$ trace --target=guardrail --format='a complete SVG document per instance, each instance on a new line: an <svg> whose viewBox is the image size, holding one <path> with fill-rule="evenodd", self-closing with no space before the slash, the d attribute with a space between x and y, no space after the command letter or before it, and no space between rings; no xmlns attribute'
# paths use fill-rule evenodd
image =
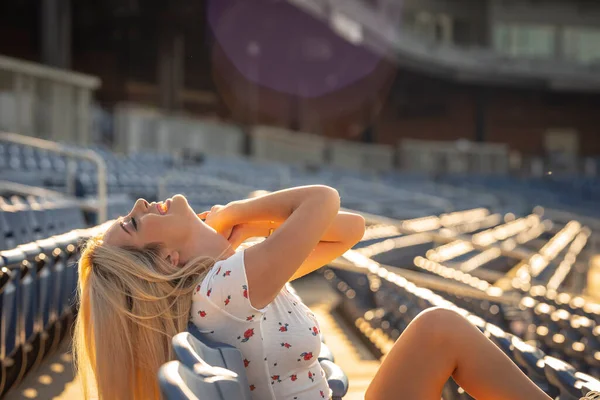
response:
<svg viewBox="0 0 600 400"><path fill-rule="evenodd" d="M245 140L243 132L234 125L202 120L181 116L167 115L156 109L124 103L120 103L115 110L115 150L122 153L128 153L149 150L180 154L184 151L195 153L203 153L221 155L242 155Z"/></svg>
<svg viewBox="0 0 600 400"><path fill-rule="evenodd" d="M263 126L256 126L251 133L251 153L253 157L259 159L305 165L321 165L325 164L325 154L327 143L327 139L322 136L299 132L293 132L283 128Z"/></svg>
<svg viewBox="0 0 600 400"><path fill-rule="evenodd" d="M0 141L23 145L45 150L46 151L69 157L69 164L67 170L69 174L68 181L73 182L75 178L75 166L72 159L77 158L87 160L96 164L98 172L98 184L97 188L98 196L98 204L90 206L98 212L98 224L105 222L107 218L107 178L106 165L103 159L96 153L90 150L75 150L61 144L49 141L6 132L0 132ZM71 189L74 190L75 185L71 183Z"/></svg>
<svg viewBox="0 0 600 400"><path fill-rule="evenodd" d="M430 173L469 173L506 175L509 171L509 150L508 145L492 143L476 143L463 140L455 141L436 141L405 139L400 142L398 146L399 159L401 160L402 168L410 171Z"/></svg>
<svg viewBox="0 0 600 400"><path fill-rule="evenodd" d="M90 107L92 99L92 92L100 86L100 80L96 77L49 67L0 55L0 130L10 131L50 140L89 145L91 128Z"/></svg>

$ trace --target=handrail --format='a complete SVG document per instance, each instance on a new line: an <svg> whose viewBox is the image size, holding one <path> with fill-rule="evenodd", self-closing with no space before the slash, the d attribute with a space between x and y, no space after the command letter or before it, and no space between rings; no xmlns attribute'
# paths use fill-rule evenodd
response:
<svg viewBox="0 0 600 400"><path fill-rule="evenodd" d="M105 222L107 218L107 180L106 165L103 159L95 152L91 150L74 150L58 143L37 138L19 135L14 133L4 132L0 132L0 141L4 141L24 145L41 149L73 158L78 158L90 161L96 164L98 171L98 205L94 207L98 214L98 224Z"/></svg>
<svg viewBox="0 0 600 400"><path fill-rule="evenodd" d="M100 79L94 76L84 74L75 72L46 66L31 62L0 55L0 70L5 70L21 74L25 74L42 79L48 79L57 82L73 85L91 90L97 89L100 85Z"/></svg>

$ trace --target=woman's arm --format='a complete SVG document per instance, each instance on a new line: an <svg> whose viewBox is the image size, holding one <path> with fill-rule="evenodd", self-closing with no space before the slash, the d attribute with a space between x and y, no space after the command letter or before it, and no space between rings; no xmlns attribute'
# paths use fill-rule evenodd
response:
<svg viewBox="0 0 600 400"><path fill-rule="evenodd" d="M290 281L294 280L310 273L334 260L343 254L361 240L364 235L365 227L365 222L363 217L356 214L345 212L339 212L331 225L324 234L315 248L302 264L296 272L290 279ZM228 239L234 249L246 240L253 237L268 237L271 230L276 231L283 223L270 221L259 221L236 225Z"/></svg>
<svg viewBox="0 0 600 400"><path fill-rule="evenodd" d="M321 238L330 228L339 212L340 202L339 194L336 190L326 186L305 186L271 193L257 198L238 201L228 205L213 216L207 215L207 222L219 232L225 232L234 226L255 221L284 221L268 239L246 250L245 255L246 272L249 286L249 298L254 307L261 308L269 304L292 277L297 276L297 272L311 254L322 260L329 254L342 252L342 245L338 242L320 244Z"/></svg>
<svg viewBox="0 0 600 400"><path fill-rule="evenodd" d="M331 225L322 236L320 242L348 242L352 241L357 242L364 236L365 225L365 221L363 217L357 214L340 211L335 217ZM254 221L247 223L239 224L234 227L230 238L234 243L239 244L248 239L254 237L268 237L271 230L275 231L282 225L284 221Z"/></svg>

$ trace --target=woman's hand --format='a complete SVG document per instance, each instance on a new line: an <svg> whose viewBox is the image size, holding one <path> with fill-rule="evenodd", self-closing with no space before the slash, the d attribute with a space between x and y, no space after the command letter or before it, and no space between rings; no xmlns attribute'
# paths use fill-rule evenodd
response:
<svg viewBox="0 0 600 400"><path fill-rule="evenodd" d="M218 205L214 205L210 211L205 211L197 215L199 218L203 219L206 224L213 228L216 232L220 234L226 238L229 238L235 225L233 222L228 219L226 214L226 210L228 206Z"/></svg>

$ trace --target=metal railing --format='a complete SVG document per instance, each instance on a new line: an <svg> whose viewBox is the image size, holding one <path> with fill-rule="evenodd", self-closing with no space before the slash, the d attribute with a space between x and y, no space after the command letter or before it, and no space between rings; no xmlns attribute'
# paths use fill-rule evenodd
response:
<svg viewBox="0 0 600 400"><path fill-rule="evenodd" d="M91 105L94 91L100 86L100 79L96 77L13 58L0 55L0 130L9 131L50 140L89 145L91 141Z"/></svg>
<svg viewBox="0 0 600 400"><path fill-rule="evenodd" d="M77 158L93 162L97 167L98 174L97 187L98 198L97 204L90 207L97 212L97 223L101 224L106 221L108 204L107 199L107 178L106 165L103 159L98 154L91 150L75 150L61 144L41 139L5 132L0 132L0 141L23 145L33 147L68 157L70 161L67 171L71 175L67 182L73 182L75 178L75 171L73 159ZM70 187L74 191L75 185L71 183Z"/></svg>

